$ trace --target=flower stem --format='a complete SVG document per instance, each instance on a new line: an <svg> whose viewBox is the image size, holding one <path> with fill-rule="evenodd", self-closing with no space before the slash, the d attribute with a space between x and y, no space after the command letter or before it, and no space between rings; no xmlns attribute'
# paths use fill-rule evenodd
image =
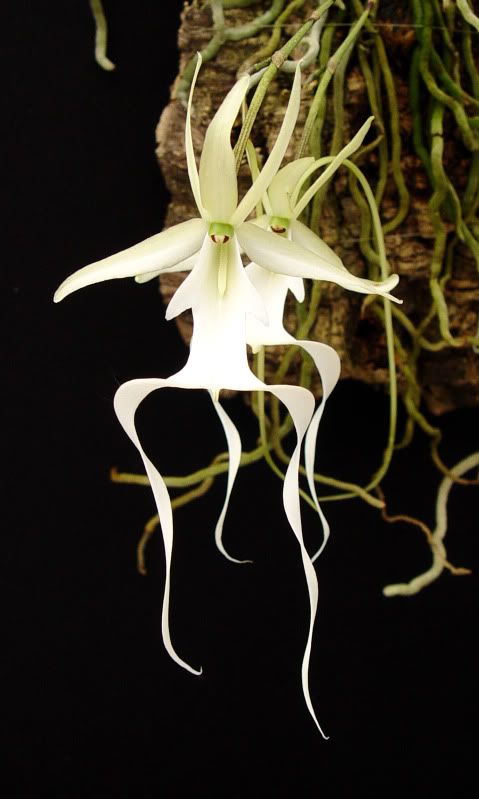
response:
<svg viewBox="0 0 479 799"><path fill-rule="evenodd" d="M311 134L328 85L336 70L342 58L355 41L367 19L371 10L375 4L375 0L368 0L365 8L358 20L351 28L348 34L334 54L329 60L326 69L321 78L313 100L309 109L297 155L298 158L302 157L309 147Z"/></svg>

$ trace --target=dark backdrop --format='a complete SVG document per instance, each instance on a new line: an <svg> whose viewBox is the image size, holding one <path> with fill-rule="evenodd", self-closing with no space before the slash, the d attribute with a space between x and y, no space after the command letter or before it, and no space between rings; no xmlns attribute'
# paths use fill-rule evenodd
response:
<svg viewBox="0 0 479 799"><path fill-rule="evenodd" d="M475 577L443 578L416 598L384 600L380 588L387 582L408 579L429 565L429 554L418 530L384 524L376 512L357 501L324 506L332 527L331 541L319 565L320 605L311 668L312 699L331 741L321 740L305 708L300 685L300 665L307 628L308 602L298 550L281 508L281 485L262 463L239 476L225 530L225 542L237 556L254 558L254 566L235 566L216 553L212 533L226 484L220 479L207 497L177 513L171 617L173 639L181 655L205 671L198 679L171 662L161 643L160 616L164 563L160 535L148 546L148 577L135 572L135 549L143 523L155 510L146 488L112 485L108 478L110 466L137 471L141 461L113 415L112 398L119 383L134 377L167 376L187 358L173 323L166 323L155 283L139 287L127 280L90 287L54 307L50 298L59 282L75 269L161 230L167 196L154 158L154 130L177 67L175 42L180 2L108 2L111 58L119 65L115 74L103 73L92 60L93 27L87 2L53 3L19 2L9 7L3 34L3 237L7 253L2 266L4 421L0 604L2 650L0 776L2 798L35 797L47 786L49 797L267 797L431 796L440 786L456 797L471 796L475 689L475 618L472 605ZM365 482L377 466L386 433L387 401L383 395L357 385L341 384L329 404L320 432L318 465L328 473ZM184 473L203 464L224 445L208 400L197 393L165 392L148 402L139 422L163 471ZM426 441L419 435L410 450L399 454L385 484L391 512L410 512L432 523L437 474L429 464ZM477 564L476 490L457 487L450 498L450 557L457 564ZM469 410L444 417L444 459L452 464L477 446L477 411ZM241 400L230 403L247 445L253 446L257 430ZM306 508L303 520L310 547L319 533L315 516Z"/></svg>

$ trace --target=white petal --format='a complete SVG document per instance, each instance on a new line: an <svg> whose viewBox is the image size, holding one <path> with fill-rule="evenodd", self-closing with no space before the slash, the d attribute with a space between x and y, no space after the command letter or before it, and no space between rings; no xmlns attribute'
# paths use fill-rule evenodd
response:
<svg viewBox="0 0 479 799"><path fill-rule="evenodd" d="M327 262L335 265L349 274L341 260L334 250L309 228L298 220L293 219L290 224L291 240L300 246L314 253Z"/></svg>
<svg viewBox="0 0 479 799"><path fill-rule="evenodd" d="M205 235L206 227L204 221L200 219L191 219L161 232L127 249L109 257L80 269L67 278L60 286L53 297L57 303L73 292L83 287L107 280L128 277L149 272L159 272L198 250Z"/></svg>
<svg viewBox="0 0 479 799"><path fill-rule="evenodd" d="M278 137L266 162L258 177L241 201L231 219L231 223L235 226L239 225L247 218L269 186L280 166L292 135L299 111L301 95L301 73L298 65L296 71L288 105Z"/></svg>
<svg viewBox="0 0 479 799"><path fill-rule="evenodd" d="M250 219L251 224L260 227L265 230L269 230L269 220L270 218L268 214L262 214L261 216L254 218ZM240 245L240 251L243 256L245 254L243 249Z"/></svg>
<svg viewBox="0 0 479 799"><path fill-rule="evenodd" d="M207 129L200 162L199 175L202 202L210 221L228 222L237 205L237 182L235 160L231 143L231 130L249 86L249 78L245 76L237 82L226 96Z"/></svg>
<svg viewBox="0 0 479 799"><path fill-rule="evenodd" d="M139 284L143 284L152 280L159 277L163 272L168 270L161 270L153 272L145 273L135 276L135 282Z"/></svg>
<svg viewBox="0 0 479 799"><path fill-rule="evenodd" d="M374 117L370 116L355 135L335 157L319 177L306 191L298 202L299 193L304 182L314 169L320 166L324 159L320 159L307 170L303 174L302 178L298 182L293 194L292 201L294 208L294 215L298 217L320 187L326 183L345 160L359 148L363 141L370 127Z"/></svg>
<svg viewBox="0 0 479 799"><path fill-rule="evenodd" d="M165 314L166 320L170 320L194 306L197 295L197 291L201 289L202 275L205 271L204 262L208 259L211 248L215 246L210 240L207 234L203 239L202 245L195 268L178 287L168 305Z"/></svg>
<svg viewBox="0 0 479 799"><path fill-rule="evenodd" d="M339 268L337 264L328 262L296 244L275 234L264 231L246 221L237 231L238 240L250 259L264 268L281 274L299 277L323 280L333 282L349 290L367 294L373 293L378 294L398 303L402 302L388 293L398 284L399 278L396 274L391 275L384 281L378 282L356 277L343 268Z"/></svg>
<svg viewBox="0 0 479 799"><path fill-rule="evenodd" d="M239 560L229 555L224 547L222 539L223 526L227 511L232 490L237 474L240 462L242 446L239 434L235 426L221 404L212 396L213 404L216 412L222 424L226 436L229 456L227 487L227 491L225 501L215 529L215 538L216 544L221 553L229 560L235 563L251 563L251 560Z"/></svg>
<svg viewBox="0 0 479 799"><path fill-rule="evenodd" d="M272 215L289 218L294 217L294 211L291 204L291 199L294 189L303 174L314 162L314 157L305 157L293 161L281 169L275 176L271 182L268 193L272 208Z"/></svg>
<svg viewBox="0 0 479 799"><path fill-rule="evenodd" d="M197 252L173 265L165 268L156 272L143 274L135 276L135 282L142 284L152 280L152 279L157 278L162 274L191 271L197 262L200 253L199 249Z"/></svg>
<svg viewBox="0 0 479 799"><path fill-rule="evenodd" d="M304 283L302 278L290 277L288 283L289 289L293 294L298 303L303 303L305 296L305 292Z"/></svg>
<svg viewBox="0 0 479 799"><path fill-rule="evenodd" d="M202 201L200 188L200 184L193 146L191 126L191 115L193 94L199 70L202 63L201 55L198 51L196 66L192 82L188 101L185 131L185 148L188 174L193 195L199 212L202 218L206 218L206 213Z"/></svg>
<svg viewBox="0 0 479 799"><path fill-rule="evenodd" d="M254 263L250 263L245 270L248 277L260 295L266 307L267 318L266 323L252 316L247 317L247 342L256 352L259 346L271 344L294 343L294 339L283 327L284 306L288 290L292 290L300 303L304 298L304 287L302 279L277 274L263 268Z"/></svg>
<svg viewBox="0 0 479 799"><path fill-rule="evenodd" d="M173 520L171 504L167 488L159 472L144 452L135 428L135 413L140 404L151 392L163 387L175 385L174 377L167 380L155 379L130 381L119 387L114 399L114 405L117 416L125 431L137 448L142 458L151 485L160 519L165 551L166 572L162 612L162 634L165 647L174 661L187 670L195 674L201 674L201 670L196 670L178 656L171 641L169 626L169 604L171 563L173 540Z"/></svg>
<svg viewBox="0 0 479 799"><path fill-rule="evenodd" d="M195 266L198 261L201 248L201 246L194 254L183 259L177 263L169 267L165 268L164 273L190 272ZM203 242L202 240L201 244L202 246Z"/></svg>

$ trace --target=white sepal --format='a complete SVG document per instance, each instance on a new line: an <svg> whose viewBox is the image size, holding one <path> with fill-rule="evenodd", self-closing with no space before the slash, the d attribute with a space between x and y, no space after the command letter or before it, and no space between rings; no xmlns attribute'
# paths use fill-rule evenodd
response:
<svg viewBox="0 0 479 799"><path fill-rule="evenodd" d="M304 183L313 171L317 169L322 159L312 164L303 174L295 188L292 198L292 202L294 209L295 217L298 217L312 198L317 192L333 175L344 161L358 149L362 143L374 119L371 115L361 127L355 135L335 157L323 172L305 192L302 197L298 199L301 188Z"/></svg>
<svg viewBox="0 0 479 799"><path fill-rule="evenodd" d="M388 293L398 284L399 278L396 274L391 275L384 281L377 282L357 277L348 272L344 267L340 267L335 263L331 263L300 246L278 235L266 231L246 221L236 232L241 246L251 259L264 268L280 274L333 282L347 289L366 294L374 293L385 297L397 303L402 302Z"/></svg>
<svg viewBox="0 0 479 799"><path fill-rule="evenodd" d="M231 219L231 224L236 226L241 224L249 215L261 199L264 193L268 188L282 161L293 132L299 111L301 95L301 73L298 65L295 75L288 105L279 134L271 152L259 175L239 204Z"/></svg>
<svg viewBox="0 0 479 799"><path fill-rule="evenodd" d="M190 184L197 208L202 218L206 219L207 217L203 204L201 195L200 184L194 150L192 137L191 118L193 94L197 78L202 62L201 54L197 52L197 61L188 99L187 112L185 130L185 150L187 163L187 167Z"/></svg>
<svg viewBox="0 0 479 799"><path fill-rule="evenodd" d="M201 194L201 199L209 221L222 222L228 222L237 206L237 182L234 153L231 144L231 130L249 86L249 79L246 75L236 83L227 95L211 121L206 132L199 168L199 178Z"/></svg>
<svg viewBox="0 0 479 799"><path fill-rule="evenodd" d="M294 160L281 169L275 176L271 182L268 191L268 195L271 205L272 211L271 215L290 218L294 217L294 209L291 203L293 192L296 186L299 182L302 176L314 162L314 157L306 157Z"/></svg>
<svg viewBox="0 0 479 799"><path fill-rule="evenodd" d="M138 275L135 276L135 282L142 284L160 276L162 274L168 273L187 272L193 269L198 259L200 250L199 251L190 256L169 267L166 267L162 270L156 272Z"/></svg>
<svg viewBox="0 0 479 799"><path fill-rule="evenodd" d="M201 219L195 218L169 228L127 249L85 267L75 272L64 281L57 290L54 296L54 301L59 302L74 291L89 285L112 279L131 277L152 272L159 272L196 252L200 247L206 232L205 222Z"/></svg>
<svg viewBox="0 0 479 799"><path fill-rule="evenodd" d="M290 229L291 239L297 244L318 256L323 260L335 265L340 269L348 274L350 274L339 257L329 245L328 245L308 227L298 220L292 219L290 223Z"/></svg>

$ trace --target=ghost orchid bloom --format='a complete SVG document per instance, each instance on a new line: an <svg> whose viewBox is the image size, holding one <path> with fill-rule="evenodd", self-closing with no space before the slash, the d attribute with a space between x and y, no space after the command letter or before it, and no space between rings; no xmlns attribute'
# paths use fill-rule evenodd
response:
<svg viewBox="0 0 479 799"><path fill-rule="evenodd" d="M251 238L251 227L249 226L243 239L245 251L258 266L282 276L300 279L305 278L319 279L335 283L346 289L366 294L378 294L398 303L402 302L389 293L398 284L399 276L393 273L386 280L376 281L357 277L349 272L331 248L305 225L298 218L317 191L328 181L343 162L358 149L364 139L374 118L370 117L346 146L341 150L315 182L299 197L306 180L324 163L324 159L315 160L311 157L298 159L288 164L275 175L262 199L266 213L254 221L260 232ZM272 249L269 244L269 230L281 235L279 243Z"/></svg>
<svg viewBox="0 0 479 799"><path fill-rule="evenodd" d="M297 68L287 110L277 140L263 169L243 199L238 203L235 162L230 140L232 126L249 86L249 77L242 77L227 95L207 129L198 172L196 165L191 134L192 94L200 63L199 58L187 109L185 141L189 179L200 217L177 225L127 250L76 272L61 285L55 296L56 302L83 286L114 278L137 276L142 280L166 270L191 269L190 273L175 293L167 309L166 318L170 319L191 307L193 316L193 331L188 361L180 371L165 379L133 380L122 385L115 395L114 406L121 424L141 455L153 492L160 520L165 549L166 573L162 612L162 633L165 646L173 660L192 673L201 673L179 657L172 644L169 627L169 603L173 529L171 501L163 478L144 451L135 427L135 413L142 401L153 391L163 388L203 388L209 391L226 436L229 453L229 466L226 497L216 530L217 543L227 557L221 542L221 532L231 491L240 462L241 444L238 432L219 402L221 388L249 391L269 391L284 403L293 420L297 441L284 479L283 502L287 518L298 541L306 577L310 604L310 623L302 666L302 683L306 704L319 730L323 734L313 708L309 692L308 675L313 629L318 599L318 586L315 570L303 541L298 485L299 463L302 443L314 411L314 397L306 388L286 385L266 385L251 372L247 357L246 318L249 314L266 322L264 303L243 269L240 247L249 255L249 243L259 233L268 236L273 251L268 258L275 260L274 248L282 239L245 221L266 190L280 166L297 118L300 100L300 72ZM294 251L290 256L291 262L297 257Z"/></svg>

